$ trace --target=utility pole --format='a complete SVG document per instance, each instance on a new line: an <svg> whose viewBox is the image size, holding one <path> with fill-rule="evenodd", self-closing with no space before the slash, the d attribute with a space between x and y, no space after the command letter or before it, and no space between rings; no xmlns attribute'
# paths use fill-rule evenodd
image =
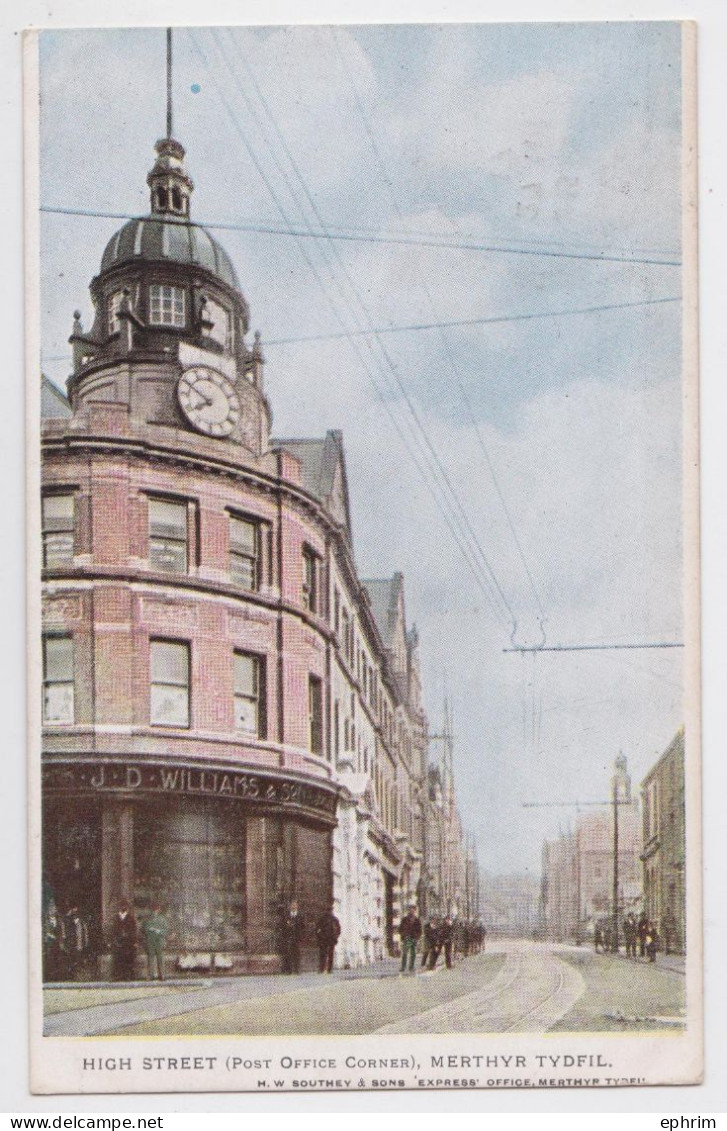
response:
<svg viewBox="0 0 727 1131"><path fill-rule="evenodd" d="M611 804L613 810L612 867L612 951L618 952L619 877L619 806L632 804L630 798L620 798L618 794L618 774L614 774L612 796L606 801L523 802L523 807L576 807L594 806L603 807ZM577 900L576 921L576 942L580 945L581 909L580 903L581 895L581 869L577 830L574 840L576 851L576 896Z"/></svg>

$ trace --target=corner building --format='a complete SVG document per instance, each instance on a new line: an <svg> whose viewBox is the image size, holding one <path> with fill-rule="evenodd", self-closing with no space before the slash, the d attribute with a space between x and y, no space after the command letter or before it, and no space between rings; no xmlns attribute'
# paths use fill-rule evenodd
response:
<svg viewBox="0 0 727 1131"><path fill-rule="evenodd" d="M90 288L95 318L88 332L74 315L68 407L44 390L42 534L43 556L43 861L45 892L61 913L75 904L82 909L102 971L111 919L122 898L141 912L160 901L170 913L169 956L224 955L238 972L279 968L281 911L295 896L307 921L303 965L315 961L314 921L332 902L343 926L337 961L352 965L376 959L393 947L394 918L420 882L422 846L420 797L426 762L426 723L421 706L416 637L405 625L402 579L363 584L355 573L342 437L333 431L321 440L270 440L271 410L264 390L261 339L248 346L249 311L230 258L209 232L190 221L191 183L179 142L165 138L149 176L151 214L124 224L108 243Z"/></svg>

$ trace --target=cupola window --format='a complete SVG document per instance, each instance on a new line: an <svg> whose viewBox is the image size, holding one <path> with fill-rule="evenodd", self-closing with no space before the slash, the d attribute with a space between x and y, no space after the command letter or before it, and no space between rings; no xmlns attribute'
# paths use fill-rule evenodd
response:
<svg viewBox="0 0 727 1131"><path fill-rule="evenodd" d="M150 288L149 321L150 325L159 325L179 327L184 327L186 323L186 308L184 288L168 285L152 284Z"/></svg>
<svg viewBox="0 0 727 1131"><path fill-rule="evenodd" d="M232 343L231 320L227 311L223 306L207 297L204 310L205 316L212 324L207 335L229 352L232 350Z"/></svg>
<svg viewBox="0 0 727 1131"><path fill-rule="evenodd" d="M109 296L107 307L107 331L110 336L119 332L121 328L121 323L118 315L124 295L123 291L119 290Z"/></svg>

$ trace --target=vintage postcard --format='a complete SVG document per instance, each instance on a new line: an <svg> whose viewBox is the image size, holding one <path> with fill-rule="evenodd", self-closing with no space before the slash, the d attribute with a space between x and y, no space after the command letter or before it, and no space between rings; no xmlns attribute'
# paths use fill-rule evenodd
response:
<svg viewBox="0 0 727 1131"><path fill-rule="evenodd" d="M675 22L66 29L26 34L30 636L31 977L32 1089L39 1093L583 1088L699 1082L702 1067L697 445L695 27Z"/></svg>

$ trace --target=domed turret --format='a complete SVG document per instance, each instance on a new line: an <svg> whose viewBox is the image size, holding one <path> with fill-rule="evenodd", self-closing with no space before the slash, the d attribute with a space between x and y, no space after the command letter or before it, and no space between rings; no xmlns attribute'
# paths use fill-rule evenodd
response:
<svg viewBox="0 0 727 1131"><path fill-rule="evenodd" d="M67 389L74 409L91 400L117 399L122 388L134 406L134 415L150 423L190 427L216 437L236 439L255 453L266 449L271 415L263 390L263 357L258 335L251 349L244 343L249 327L249 310L231 260L210 232L190 219L190 203L194 185L185 168L183 145L170 136L155 143L156 159L147 179L150 191L150 213L146 217L129 220L107 241L99 273L90 284L95 318L89 333L84 331L77 311L70 340L74 354L74 372ZM231 408L225 420L208 420L193 410L199 400L214 400L211 389L220 385ZM198 390L183 397L183 376L193 366ZM131 367L132 382L118 380L118 366Z"/></svg>

